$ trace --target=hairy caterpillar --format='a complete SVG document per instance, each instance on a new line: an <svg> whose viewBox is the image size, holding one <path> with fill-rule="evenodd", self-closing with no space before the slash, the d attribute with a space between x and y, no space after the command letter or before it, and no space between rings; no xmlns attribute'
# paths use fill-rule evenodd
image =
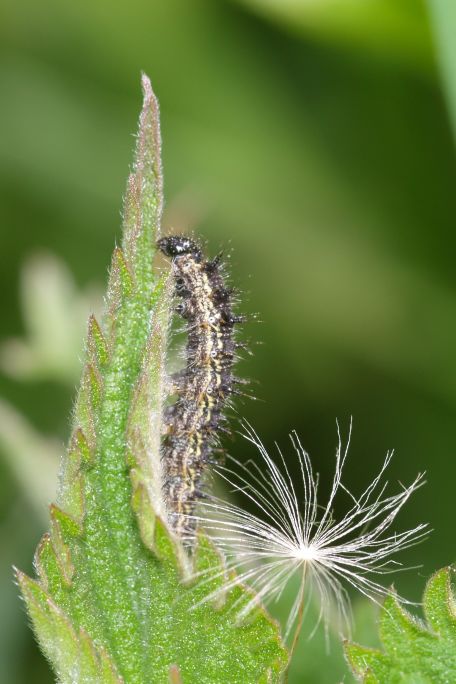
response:
<svg viewBox="0 0 456 684"><path fill-rule="evenodd" d="M226 287L220 267L221 255L206 261L198 244L186 236L169 236L158 240L158 247L166 256L171 257L176 296L181 300L176 309L186 322L187 339L185 368L177 373L172 378L177 399L165 412L166 433L162 447L162 454L164 477L164 493L170 524L179 536L187 537L193 533L195 525L192 520L197 501L203 495L201 490L205 467L216 444L225 419L223 412L231 396L235 391L234 386L239 380L233 376L233 365L238 345L234 339L234 326L245 318L234 315L232 308L232 290Z"/></svg>

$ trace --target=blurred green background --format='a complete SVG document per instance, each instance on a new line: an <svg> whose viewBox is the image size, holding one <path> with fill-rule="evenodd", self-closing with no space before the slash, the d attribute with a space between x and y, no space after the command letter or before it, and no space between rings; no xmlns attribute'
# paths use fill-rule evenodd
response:
<svg viewBox="0 0 456 684"><path fill-rule="evenodd" d="M389 480L409 483L419 469L428 471L428 485L417 493L398 520L398 529L427 520L434 530L428 541L407 553L403 561L422 568L398 576L396 584L408 598L419 600L427 574L454 560L454 516L456 381L456 276L455 272L456 162L453 133L456 129L456 3L446 0L286 0L131 0L127 4L98 0L63 3L57 0L3 0L0 10L0 204L1 220L0 285L2 296L0 371L0 681L14 684L50 682L54 680L34 643L12 578L12 563L31 572L34 547L47 524L45 503L55 490L56 460L68 435L68 420L79 371L85 317L99 305L112 249L119 234L121 204L140 104L139 71L148 72L161 103L167 228L202 233L211 252L229 246L233 282L242 289L241 311L259 313L261 322L245 326L254 354L240 365L240 373L258 381L253 393L262 401L240 403L238 412L254 425L266 444L286 443L288 431L296 427L321 476L322 495L327 491L334 464L337 416L346 435L351 414L355 429L345 480L356 492L364 487L391 447L396 449ZM321 635L309 643L303 638L289 682L350 682L337 639L326 657ZM374 614L361 602L355 602L356 637L375 644ZM242 459L252 455L247 445L237 436L228 448ZM286 599L276 612L286 614Z"/></svg>

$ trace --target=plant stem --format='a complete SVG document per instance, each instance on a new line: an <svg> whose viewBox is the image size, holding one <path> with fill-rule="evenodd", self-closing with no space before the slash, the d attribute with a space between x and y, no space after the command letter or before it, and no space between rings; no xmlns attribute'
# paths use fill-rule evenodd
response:
<svg viewBox="0 0 456 684"><path fill-rule="evenodd" d="M304 615L304 605L305 585L307 564L304 562L298 598L299 606L296 621L296 626L294 631L292 643L289 652L289 661L285 676L285 684L288 682L288 674L292 659L295 652L301 631Z"/></svg>

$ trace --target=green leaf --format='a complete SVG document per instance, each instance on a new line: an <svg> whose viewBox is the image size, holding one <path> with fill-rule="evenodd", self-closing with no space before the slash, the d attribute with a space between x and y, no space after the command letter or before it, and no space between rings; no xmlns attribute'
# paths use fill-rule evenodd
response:
<svg viewBox="0 0 456 684"><path fill-rule="evenodd" d="M53 497L57 480L57 476L60 448L58 440L45 437L36 431L20 413L4 399L0 398L0 451L29 501L33 506L36 514L40 519L46 517L46 506Z"/></svg>
<svg viewBox="0 0 456 684"><path fill-rule="evenodd" d="M426 15L425 2L418 0L407 2L394 0L322 0L240 0L246 5L275 22L284 24L294 33L305 35L312 35L323 41L346 46L350 51L361 50L365 53L379 55L386 59L396 61L429 73L433 65L433 49L429 26ZM441 0L441 4L452 4L445 0Z"/></svg>
<svg viewBox="0 0 456 684"><path fill-rule="evenodd" d="M17 338L8 339L0 344L0 367L3 372L19 380L53 380L74 386L81 371L80 361L81 339L84 329L84 324L91 306L96 305L101 297L90 290L79 292L72 276L65 263L52 254L46 253L38 253L26 260L21 270L21 305L26 335L25 339Z"/></svg>
<svg viewBox="0 0 456 684"><path fill-rule="evenodd" d="M427 0L427 2L434 32L435 43L439 60L440 68L442 75L442 82L448 105L454 135L456 138L456 44L454 38L456 27L456 4L447 0Z"/></svg>
<svg viewBox="0 0 456 684"><path fill-rule="evenodd" d="M383 684L396 684L400 683L417 684L443 684L456 681L456 613L454 596L451 586L451 570L447 568L434 574L429 580L425 590L423 604L426 620L426 624L409 614L400 604L394 592L388 596L383 606L380 621L380 635L384 648L384 652L374 649L370 649L351 643L346 643L346 654L355 674L365 683L376 682Z"/></svg>
<svg viewBox="0 0 456 684"><path fill-rule="evenodd" d="M85 365L73 415L72 433L62 467L57 503L50 507L51 531L41 539L35 558L37 582L18 572L18 579L38 640L62 684L109 683L141 684L157 682L240 683L279 681L288 657L275 624L259 604L241 624L237 618L241 606L251 599L251 591L240 586L222 595L216 602L203 600L211 589L191 578L193 561L197 571L209 568L219 574L218 584L223 584L223 560L204 536L200 536L192 559L168 528L162 493L160 442L163 403L166 393L166 355L171 305L171 282L167 273L158 278L153 269L153 255L162 212L162 187L158 109L148 78L143 77L144 104L140 119L134 170L129 179L125 203L122 246L114 250L106 300L106 310L102 326L92 316L89 321Z"/></svg>

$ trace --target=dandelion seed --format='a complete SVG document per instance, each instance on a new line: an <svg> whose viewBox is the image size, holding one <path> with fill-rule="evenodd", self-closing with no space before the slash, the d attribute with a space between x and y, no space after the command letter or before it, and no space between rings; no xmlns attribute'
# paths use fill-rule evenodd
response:
<svg viewBox="0 0 456 684"><path fill-rule="evenodd" d="M342 624L349 628L351 615L347 589L348 584L377 603L388 591L373 578L404 568L390 557L418 543L428 532L428 525L421 524L412 529L397 533L388 532L402 506L424 482L422 473L407 487L402 486L398 494L387 496L385 492L388 483L382 479L393 454L388 453L379 473L359 497L355 497L342 483L342 472L346 459L350 437L344 450L339 436L335 472L327 504L323 507L317 503L318 478L313 471L310 460L294 431L290 437L298 461L300 474L299 481L295 483L282 453L278 447L279 458L277 464L270 456L253 429L247 423L244 436L259 450L262 460L259 464L253 461L243 464L233 459L234 467L222 466L218 468L219 475L257 509L256 513L247 512L237 505L215 497L202 502L199 514L191 517L208 532L218 548L226 554L228 567L236 569L237 576L224 585L225 592L239 582L251 584L257 596L240 609L240 618L248 614L258 599L265 603L279 599L291 578L299 572L300 586L287 621L285 639L289 638L295 625L290 649L292 654L297 643L309 597L316 592L319 597L319 613L316 627L323 618L327 630L330 611L335 606ZM342 492L350 498L349 511L337 522L332 513L336 496ZM209 574L201 578L198 586L215 578ZM218 591L205 596L205 601L216 598Z"/></svg>

